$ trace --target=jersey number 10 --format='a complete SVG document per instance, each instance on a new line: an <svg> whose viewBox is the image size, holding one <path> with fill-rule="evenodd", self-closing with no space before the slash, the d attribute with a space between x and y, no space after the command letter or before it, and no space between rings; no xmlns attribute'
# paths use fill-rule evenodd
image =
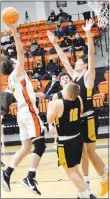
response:
<svg viewBox="0 0 110 199"><path fill-rule="evenodd" d="M75 121L79 120L78 119L78 109L76 107L75 109L71 109L70 112L70 122Z"/></svg>

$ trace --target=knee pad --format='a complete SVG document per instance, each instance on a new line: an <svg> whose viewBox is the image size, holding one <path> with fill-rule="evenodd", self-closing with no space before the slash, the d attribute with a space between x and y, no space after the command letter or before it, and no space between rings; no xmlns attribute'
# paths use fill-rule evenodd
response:
<svg viewBox="0 0 110 199"><path fill-rule="evenodd" d="M34 148L33 153L37 154L38 156L42 157L42 156L45 151L46 146L45 143L45 139L43 138L39 138L41 139L38 139L34 141L33 140Z"/></svg>

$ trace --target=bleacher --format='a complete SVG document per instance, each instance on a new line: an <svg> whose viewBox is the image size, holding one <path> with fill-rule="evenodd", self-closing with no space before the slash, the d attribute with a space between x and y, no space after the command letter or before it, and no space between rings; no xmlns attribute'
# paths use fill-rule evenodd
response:
<svg viewBox="0 0 110 199"><path fill-rule="evenodd" d="M47 36L47 30L54 31L56 27L56 24L46 24L47 21L46 20L42 20L42 21L30 23L23 24L19 25L18 30L19 35L20 33L20 38L24 46L24 50L27 51L29 48L33 39L37 40L38 44L39 44L41 49L44 49L43 54L40 56L29 57L27 58L26 56L24 64L25 70L32 70L38 59L42 61L45 66L47 64L50 57L52 56L58 63L60 65L63 67L63 65L62 63L56 54L50 55L49 51L53 46L51 42L49 40ZM87 38L86 34L82 28L82 25L85 25L85 20L77 20L72 22L74 23L72 24L76 25L76 30L81 36L85 41L87 45ZM75 60L82 54L83 54L83 51L77 51L76 54L68 53L70 52L66 53L66 54L72 66L73 65L74 65ZM92 34L94 41L100 38L100 29L97 27L93 28L92 29ZM64 28L68 26L68 22L64 22L66 23L62 23L62 28ZM60 44L63 39L64 38L57 38L57 42ZM68 38L73 39L71 40L76 39L75 38L74 34L72 37L68 36ZM97 22L97 17L95 20L96 24ZM9 33L10 35L10 32Z"/></svg>

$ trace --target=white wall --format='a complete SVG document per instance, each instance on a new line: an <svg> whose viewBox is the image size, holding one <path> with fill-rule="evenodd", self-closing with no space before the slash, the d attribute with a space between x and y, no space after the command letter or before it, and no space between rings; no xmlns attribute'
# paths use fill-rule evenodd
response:
<svg viewBox="0 0 110 199"><path fill-rule="evenodd" d="M45 6L45 9L46 19L47 21L48 17L50 14L49 2L44 2Z"/></svg>
<svg viewBox="0 0 110 199"><path fill-rule="evenodd" d="M72 15L72 17L73 20L77 20L78 18L78 16L77 15L73 15L74 14L82 13L87 11L91 11L91 8L87 5L89 4L77 5L77 2L75 1L73 2L67 2L67 7L65 7L63 8L64 12L68 12L67 13ZM57 8L56 2L50 2L49 5L50 10L54 10L57 15L59 12L59 8ZM81 14L80 15L80 19L83 19L83 15Z"/></svg>
<svg viewBox="0 0 110 199"><path fill-rule="evenodd" d="M59 12L59 10L56 5L56 1L52 2L47 1L44 1L44 5L43 7L39 5L42 5L42 0L41 2L35 1L37 2L32 1L22 2L14 1L16 2L8 2L2 1L1 4L1 10L5 8L6 7L14 7L19 11L20 15L19 25L25 22L25 11L27 11L29 15L31 21L35 21L39 20L48 19L49 14L50 16L50 11L53 10L58 14ZM68 2L67 0L67 7L63 9L66 12L72 15L72 17L73 20L77 20L78 18L78 16L77 15L73 15L74 14L82 13L86 11L92 10L91 9L87 4L79 5L78 6L76 1L72 2ZM1 32L8 28L7 27L6 25L5 25L1 22ZM45 13L43 15L43 9L45 9ZM83 19L83 18L82 14L80 16L81 19Z"/></svg>
<svg viewBox="0 0 110 199"><path fill-rule="evenodd" d="M6 7L12 7L16 8L19 12L20 13L20 17L19 24L21 24L25 22L25 13L27 10L30 20L33 21L37 21L36 12L36 7L35 2L31 1L33 2L3 2L2 0L1 5L1 10L5 8ZM7 26L2 23L4 22L1 22L1 32L5 30L3 29L7 29Z"/></svg>

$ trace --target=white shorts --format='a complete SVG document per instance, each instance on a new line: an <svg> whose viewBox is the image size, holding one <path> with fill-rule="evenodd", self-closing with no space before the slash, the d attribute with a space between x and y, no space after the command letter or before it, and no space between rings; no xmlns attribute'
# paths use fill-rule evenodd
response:
<svg viewBox="0 0 110 199"><path fill-rule="evenodd" d="M33 114L30 112L25 112L21 111L23 112L18 112L17 116L18 126L19 124L20 135L21 141L33 138L37 138L38 136L38 138L42 136L41 134L43 130L43 126L42 122L40 118L37 114Z"/></svg>

